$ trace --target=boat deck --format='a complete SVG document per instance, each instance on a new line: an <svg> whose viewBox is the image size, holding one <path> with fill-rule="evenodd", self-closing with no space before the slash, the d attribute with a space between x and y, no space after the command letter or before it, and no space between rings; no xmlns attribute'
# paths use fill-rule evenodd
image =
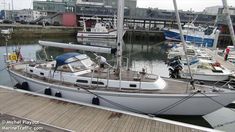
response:
<svg viewBox="0 0 235 132"><path fill-rule="evenodd" d="M157 80L159 76L151 74L146 74L148 73L134 71L126 70L125 71L123 70L121 74L121 76L122 80L129 81L141 81L139 80L147 82L153 82ZM108 70L102 70L102 68L100 72L97 68L96 72L92 73L83 74L82 76L86 77L90 77L94 76L92 77L102 79L107 79L109 76L109 79L115 80L119 80L119 74L115 73L115 71L114 70L110 70L108 73Z"/></svg>
<svg viewBox="0 0 235 132"><path fill-rule="evenodd" d="M153 82L157 80L159 76L142 72L127 70L122 70L121 76L122 80L129 81L138 81ZM82 76L91 78L92 77L102 79L107 79L109 76L109 79L115 80L119 80L119 75L114 69L102 68L96 68L95 67L94 72L86 73L87 74L82 74ZM42 62L42 64L32 64L33 68L35 66L38 68L46 70L54 70L54 66L52 69L51 65L55 65L55 62ZM72 72L70 69L67 65L63 65L65 66L59 67L58 66L57 71L65 72L70 73L75 73L77 72L79 75L79 72L82 72L87 70L89 69L75 68L73 69L77 71L75 72ZM29 64L33 62L25 62L22 66L25 64L29 63ZM18 66L16 66L15 69L19 69Z"/></svg>
<svg viewBox="0 0 235 132"><path fill-rule="evenodd" d="M0 114L1 112L0 119L6 121L10 118L25 120L38 121L42 124L44 124L42 131L48 130L49 131L56 131L60 132L64 128L73 131L81 132L86 131L86 132L90 131L103 132L111 132L115 131L120 132L127 132L131 131L136 132L140 131L151 132L188 132L215 131L215 130L177 122L158 118L125 112L110 109L100 108L97 106L86 106L71 102L72 101L66 101L62 99L56 100L52 97L41 97L34 93L29 93L17 90L11 90L3 86L0 86ZM47 126L51 125L55 128L48 129ZM16 127L18 124L15 124ZM8 116L8 118L5 117Z"/></svg>
<svg viewBox="0 0 235 132"><path fill-rule="evenodd" d="M164 89L158 90L160 89L154 90L143 90L138 88L134 89L128 89L120 88L122 89L112 88L108 88L104 86L98 86L97 88L97 85L88 86L84 86L80 85L81 86L76 86L75 84L62 82L60 81L54 81L50 79L48 80L43 77L39 77L35 75L26 74L22 69L14 69L14 68L11 70L17 73L28 77L34 80L37 80L46 82L57 85L63 85L68 87L78 89L76 88L81 88L93 90L99 90L103 91L103 90L107 91L124 92L135 93L139 93L158 94L166 94L164 93L171 94L188 93L192 93L192 87L189 82L188 82L185 80L183 81L165 78L164 79L166 83L166 87ZM212 87L208 86L195 84L195 88L208 93L212 92ZM21 64L19 67L23 67Z"/></svg>

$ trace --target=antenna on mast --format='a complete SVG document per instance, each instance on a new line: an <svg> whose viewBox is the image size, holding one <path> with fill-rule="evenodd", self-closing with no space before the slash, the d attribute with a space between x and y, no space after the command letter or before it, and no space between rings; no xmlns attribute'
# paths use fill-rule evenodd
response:
<svg viewBox="0 0 235 132"><path fill-rule="evenodd" d="M183 44L183 48L185 55L187 63L187 65L188 67L191 80L191 84L193 87L194 90L195 88L194 83L194 79L193 79L191 70L190 66L189 61L186 50L186 43L184 38L182 29L180 19L177 5L176 0L173 0L175 11L175 13L177 21L178 26L180 33L181 40Z"/></svg>

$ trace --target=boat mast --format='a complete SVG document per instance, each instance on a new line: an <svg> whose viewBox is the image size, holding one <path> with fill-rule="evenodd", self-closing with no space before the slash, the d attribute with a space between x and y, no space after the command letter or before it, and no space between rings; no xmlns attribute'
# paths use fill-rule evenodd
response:
<svg viewBox="0 0 235 132"><path fill-rule="evenodd" d="M117 29L117 22L116 15L114 13L113 25L113 29Z"/></svg>
<svg viewBox="0 0 235 132"><path fill-rule="evenodd" d="M8 62L8 57L9 59L8 52L8 41L11 37L11 34L10 29L6 29L8 30L1 30L2 37L4 37L5 41L6 55L5 63L7 64Z"/></svg>
<svg viewBox="0 0 235 132"><path fill-rule="evenodd" d="M84 18L83 19L83 32L87 32L86 26L86 22Z"/></svg>
<svg viewBox="0 0 235 132"><path fill-rule="evenodd" d="M123 23L124 17L123 19L124 15L124 0L118 0L118 5L117 20L117 71L119 75L119 79L121 80L121 76L122 60L122 49L123 39L122 41L123 33ZM121 85L120 86L121 88Z"/></svg>
<svg viewBox="0 0 235 132"><path fill-rule="evenodd" d="M229 8L227 2L227 0L222 0L223 5L224 9L224 13L226 16L227 23L229 28L232 41L234 46L235 46L235 38L233 26L230 15Z"/></svg>
<svg viewBox="0 0 235 132"><path fill-rule="evenodd" d="M183 44L183 48L185 55L189 71L190 76L192 83L191 83L193 87L194 90L195 88L193 83L193 79L190 66L189 61L186 50L186 43L183 35L180 19L177 5L176 0L173 0L175 11L177 22L180 33L181 40Z"/></svg>

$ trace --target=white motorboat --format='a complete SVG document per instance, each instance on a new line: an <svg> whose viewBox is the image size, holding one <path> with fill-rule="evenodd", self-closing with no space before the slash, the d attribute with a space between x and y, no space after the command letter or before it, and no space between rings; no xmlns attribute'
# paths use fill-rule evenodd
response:
<svg viewBox="0 0 235 132"><path fill-rule="evenodd" d="M197 80L208 81L223 81L228 80L230 75L232 75L232 71L229 70L222 65L215 61L214 61L212 56L208 54L204 48L196 48L193 46L187 46L187 55L190 61L190 66L192 74L192 77ZM168 56L168 66L170 66L169 71L169 76L173 78L191 78L186 61L185 56L185 54L182 47L178 46L180 47L173 48L169 51Z"/></svg>
<svg viewBox="0 0 235 132"><path fill-rule="evenodd" d="M102 22L101 21L100 23L97 17L96 18L96 23L94 27L90 28L90 31L87 31L85 20L83 22L83 31L79 31L77 34L77 38L79 41L83 41L83 39L89 38L93 39L91 38L107 39L116 39L117 37L117 35L116 20L114 15L114 19L113 26L110 26L110 23L108 27L107 24ZM123 33L124 36L125 32L125 30Z"/></svg>
<svg viewBox="0 0 235 132"><path fill-rule="evenodd" d="M207 51L205 47L196 47L193 45L187 45L186 50L187 56L190 58L194 58L196 57L202 59L212 60L213 59L213 55L212 57L211 55L207 53ZM167 58L170 59L175 58L173 57L180 56L181 58L181 59L185 60L185 55L183 47L181 43L180 44L176 44L168 51L168 55Z"/></svg>
<svg viewBox="0 0 235 132"><path fill-rule="evenodd" d="M114 15L114 21L110 26L110 22L109 24L103 23L105 22L100 22L96 16L96 23L94 27L90 28L90 31L87 31L86 23L84 19L83 22L83 31L81 31L77 32L77 37L78 41L86 41L88 39L104 39L100 41L110 41L106 39L117 39L117 28L116 23L117 23L115 18L116 18ZM126 31L126 30L127 29L123 30L123 37L124 35Z"/></svg>
<svg viewBox="0 0 235 132"><path fill-rule="evenodd" d="M105 25L105 24L99 22L98 21L92 29L91 27L91 31L83 30L85 31L79 31L77 34L77 38L100 38L115 39L117 38L117 31L116 29L112 29L108 30Z"/></svg>
<svg viewBox="0 0 235 132"><path fill-rule="evenodd" d="M230 77L232 74L232 72L226 68L224 67L220 64L216 62L214 62L210 60L199 59L199 61L198 62L191 65L191 69L192 73L194 79L198 80L207 81L216 81L214 82L220 81L224 81L229 79L229 75ZM180 73L181 78L190 78L189 73L186 66L183 66L183 68L181 72Z"/></svg>

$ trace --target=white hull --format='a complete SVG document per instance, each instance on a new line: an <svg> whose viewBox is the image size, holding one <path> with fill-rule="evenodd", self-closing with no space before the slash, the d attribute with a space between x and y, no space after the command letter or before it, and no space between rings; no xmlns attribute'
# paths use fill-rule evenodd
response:
<svg viewBox="0 0 235 132"><path fill-rule="evenodd" d="M220 104L214 102L210 99L199 93L195 95L189 99L166 111L159 111L175 103L181 99L190 95L188 94L155 94L139 93L135 93L115 92L107 91L89 90L99 96L100 104L102 106L129 111L140 113L158 114L171 115L204 115L212 112L222 107ZM52 95L56 95L54 94L58 91L62 92L61 93L63 98L75 101L91 104L92 100L95 96L92 94L82 89L71 88L60 85L51 84L26 77L12 71L9 71L10 75L17 81L20 83L27 82L31 91L36 92L43 93L46 88L50 87L52 91ZM215 93L206 95L209 96L222 104L226 105L230 103L235 100L235 92L228 92L225 94L221 94ZM115 103L115 105L100 98L102 97L106 99ZM121 105L123 107L118 107L117 104Z"/></svg>
<svg viewBox="0 0 235 132"><path fill-rule="evenodd" d="M200 74L193 74L193 79L197 80L206 81L216 81L214 82L220 81L224 81L229 79L229 75L214 75ZM184 74L181 74L181 78L189 78L187 79L192 78L187 74L188 75Z"/></svg>
<svg viewBox="0 0 235 132"><path fill-rule="evenodd" d="M77 41L80 43L87 45L103 46L112 47L116 47L116 39L99 38L85 38L77 37Z"/></svg>
<svg viewBox="0 0 235 132"><path fill-rule="evenodd" d="M78 32L77 34L77 38L101 38L116 39L117 37L117 30L112 30L114 31L106 32Z"/></svg>

